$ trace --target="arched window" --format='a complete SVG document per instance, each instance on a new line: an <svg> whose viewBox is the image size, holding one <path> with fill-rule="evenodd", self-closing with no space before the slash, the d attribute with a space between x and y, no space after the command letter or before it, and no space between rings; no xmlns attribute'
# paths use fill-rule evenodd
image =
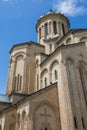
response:
<svg viewBox="0 0 87 130"><path fill-rule="evenodd" d="M58 73L56 69L54 72L55 80L59 79L58 78Z"/></svg>
<svg viewBox="0 0 87 130"><path fill-rule="evenodd" d="M48 35L48 23L45 23L45 35Z"/></svg>
<svg viewBox="0 0 87 130"><path fill-rule="evenodd" d="M65 30L64 23L62 23L62 30L64 36L65 34Z"/></svg>
<svg viewBox="0 0 87 130"><path fill-rule="evenodd" d="M15 87L17 91L19 90L20 91L22 87L22 77L19 73L15 78Z"/></svg>
<svg viewBox="0 0 87 130"><path fill-rule="evenodd" d="M41 27L39 30L39 39L41 39Z"/></svg>
<svg viewBox="0 0 87 130"><path fill-rule="evenodd" d="M55 22L54 20L53 25L54 34L57 34L57 29L56 20Z"/></svg>
<svg viewBox="0 0 87 130"><path fill-rule="evenodd" d="M47 78L45 76L44 81L44 85L47 86Z"/></svg>

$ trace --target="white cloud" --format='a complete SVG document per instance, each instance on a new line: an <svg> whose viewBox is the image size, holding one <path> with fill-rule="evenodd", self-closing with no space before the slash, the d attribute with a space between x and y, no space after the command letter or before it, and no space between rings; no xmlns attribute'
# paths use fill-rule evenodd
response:
<svg viewBox="0 0 87 130"><path fill-rule="evenodd" d="M13 0L2 0L3 2L11 4L15 1Z"/></svg>
<svg viewBox="0 0 87 130"><path fill-rule="evenodd" d="M84 14L87 10L86 6L84 5L87 4L86 0L57 0L57 2L55 2L53 7L54 9L55 10L69 16L73 16L80 15Z"/></svg>

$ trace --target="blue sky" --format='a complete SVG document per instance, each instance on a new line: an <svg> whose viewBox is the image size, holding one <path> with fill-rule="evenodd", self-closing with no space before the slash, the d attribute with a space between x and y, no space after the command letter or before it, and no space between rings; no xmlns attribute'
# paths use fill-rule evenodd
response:
<svg viewBox="0 0 87 130"><path fill-rule="evenodd" d="M51 9L54 9L52 10L60 12L66 15L69 19L71 23L71 27L69 28L87 28L87 4L86 0L0 0L0 93L5 93L6 84L7 80L8 69L9 59L9 51L14 44L22 43L28 41L37 41L37 36L35 28L35 24L37 20L38 20L40 16L48 12L50 8Z"/></svg>

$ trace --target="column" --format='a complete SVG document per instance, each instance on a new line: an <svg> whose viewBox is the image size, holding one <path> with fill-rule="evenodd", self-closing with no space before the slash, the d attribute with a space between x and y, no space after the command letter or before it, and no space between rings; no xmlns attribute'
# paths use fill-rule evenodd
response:
<svg viewBox="0 0 87 130"><path fill-rule="evenodd" d="M10 72L11 71L8 78L7 91L7 93L14 91L15 88L14 83L15 79L15 75L16 63L15 59L13 59L11 63L11 64L10 68L11 66L10 70L11 68Z"/></svg>
<svg viewBox="0 0 87 130"><path fill-rule="evenodd" d="M57 26L57 34L59 34L59 28L58 21L56 22Z"/></svg>
<svg viewBox="0 0 87 130"><path fill-rule="evenodd" d="M61 24L62 23L58 22L58 27L59 33L61 36Z"/></svg>
<svg viewBox="0 0 87 130"><path fill-rule="evenodd" d="M74 119L73 119L74 117L73 116L71 103L70 99L70 95L69 88L68 79L66 65L64 60L61 60L60 65L59 63L59 67L58 71L59 69L58 75L59 79L58 77L58 87L59 101L60 118L61 122L61 129L64 130L75 130L74 123Z"/></svg>
<svg viewBox="0 0 87 130"><path fill-rule="evenodd" d="M40 42L40 38L39 34L40 36L39 28L37 34L38 32L38 42Z"/></svg>
<svg viewBox="0 0 87 130"><path fill-rule="evenodd" d="M53 35L54 34L53 25L53 20L51 23L51 34Z"/></svg>
<svg viewBox="0 0 87 130"><path fill-rule="evenodd" d="M42 25L41 30L41 39L44 39L45 37L45 27L46 26Z"/></svg>

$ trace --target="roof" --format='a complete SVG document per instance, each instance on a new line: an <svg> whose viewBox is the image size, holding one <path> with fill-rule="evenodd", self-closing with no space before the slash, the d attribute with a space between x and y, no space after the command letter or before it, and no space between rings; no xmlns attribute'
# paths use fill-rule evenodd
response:
<svg viewBox="0 0 87 130"><path fill-rule="evenodd" d="M11 53L14 48L17 47L27 45L31 46L30 45L32 44L37 46L44 47L44 46L36 42L30 41L28 42L21 43L17 44L14 44L11 49L10 52Z"/></svg>
<svg viewBox="0 0 87 130"><path fill-rule="evenodd" d="M23 101L24 101L30 97L34 96L36 94L41 93L47 90L48 89L53 88L51 87L55 87L53 86L57 84L57 82L56 82L52 84L51 84L48 86L37 91L33 93L29 94L25 97L24 97L15 103L10 105L10 106L7 107L2 110L0 110L0 115L2 111L3 113L4 111L17 106L17 105Z"/></svg>
<svg viewBox="0 0 87 130"><path fill-rule="evenodd" d="M36 26L36 30L37 32L38 23L45 17L47 17L51 15L52 16L53 15L57 15L64 18L65 19L66 19L69 25L70 28L70 23L68 18L64 15L59 12L49 11L48 13L44 14L41 16L40 16L39 20L37 20Z"/></svg>
<svg viewBox="0 0 87 130"><path fill-rule="evenodd" d="M71 47L71 46L77 46L77 45L81 45L81 44L83 45L85 42L78 42L78 43L68 44L68 45L65 45L63 44L61 46L59 46L55 49L55 51L49 55L48 56L43 62L41 62L40 66L42 66L51 56L54 55L59 49L63 49L63 48ZM79 44L78 44L79 43Z"/></svg>
<svg viewBox="0 0 87 130"><path fill-rule="evenodd" d="M60 44L58 43L61 42L63 39L64 41L64 37L65 39L69 34L74 33L76 33L82 31L87 31L87 28L82 29L78 28L80 29L70 29L64 36L59 39L61 40L58 39L56 42L56 44Z"/></svg>
<svg viewBox="0 0 87 130"><path fill-rule="evenodd" d="M11 103L9 97L5 95L1 94L0 95L0 102L9 103Z"/></svg>

